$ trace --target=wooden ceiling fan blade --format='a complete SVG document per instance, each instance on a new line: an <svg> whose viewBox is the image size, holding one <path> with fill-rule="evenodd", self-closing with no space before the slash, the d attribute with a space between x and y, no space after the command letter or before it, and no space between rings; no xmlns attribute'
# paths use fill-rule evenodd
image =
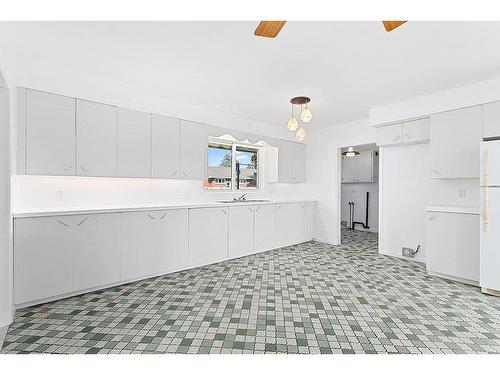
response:
<svg viewBox="0 0 500 375"><path fill-rule="evenodd" d="M387 32L389 32L393 30L407 22L408 21L382 21L383 24Z"/></svg>
<svg viewBox="0 0 500 375"><path fill-rule="evenodd" d="M285 25L286 21L261 21L254 33L254 35L262 37L273 38L275 38L283 27Z"/></svg>

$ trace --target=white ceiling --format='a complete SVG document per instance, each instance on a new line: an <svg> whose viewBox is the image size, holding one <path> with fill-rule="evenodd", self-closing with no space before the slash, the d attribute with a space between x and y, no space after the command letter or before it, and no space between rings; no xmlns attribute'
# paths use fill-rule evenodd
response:
<svg viewBox="0 0 500 375"><path fill-rule="evenodd" d="M0 22L0 69L4 70L7 80L27 84L34 78L102 81L164 98L198 105L256 119L284 127L290 111L289 98L299 95L310 96L314 118L310 129L330 126L338 123L366 117L370 108L494 77L500 74L500 22L410 22L387 34L379 22L296 22L287 23L276 40L253 37L253 32L258 22L22 22L13 23Z"/></svg>

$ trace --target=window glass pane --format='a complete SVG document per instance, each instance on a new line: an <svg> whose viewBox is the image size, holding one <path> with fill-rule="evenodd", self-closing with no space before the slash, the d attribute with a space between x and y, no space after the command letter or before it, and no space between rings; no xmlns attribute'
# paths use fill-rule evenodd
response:
<svg viewBox="0 0 500 375"><path fill-rule="evenodd" d="M236 188L241 190L246 189L258 189L258 150L253 148L248 148L240 146L236 146Z"/></svg>
<svg viewBox="0 0 500 375"><path fill-rule="evenodd" d="M208 179L203 182L204 189L221 190L229 190L233 187L231 185L232 173L232 149L231 145L220 144L214 143L210 143L208 147Z"/></svg>

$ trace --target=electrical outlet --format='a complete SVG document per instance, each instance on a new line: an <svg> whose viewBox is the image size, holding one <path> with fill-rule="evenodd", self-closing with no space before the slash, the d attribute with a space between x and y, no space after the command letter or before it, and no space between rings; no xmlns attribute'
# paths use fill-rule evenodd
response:
<svg viewBox="0 0 500 375"><path fill-rule="evenodd" d="M466 189L462 187L458 189L458 199L465 199L466 195Z"/></svg>
<svg viewBox="0 0 500 375"><path fill-rule="evenodd" d="M64 198L64 194L63 190L57 190L56 192L56 196L57 200L63 200Z"/></svg>

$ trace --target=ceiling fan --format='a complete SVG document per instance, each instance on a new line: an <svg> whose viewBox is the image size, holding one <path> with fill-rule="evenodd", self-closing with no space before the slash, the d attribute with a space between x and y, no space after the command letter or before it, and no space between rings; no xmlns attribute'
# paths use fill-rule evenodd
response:
<svg viewBox="0 0 500 375"><path fill-rule="evenodd" d="M287 21L261 21L254 33L254 35L262 37L272 38L276 37L283 27ZM383 24L387 32L390 32L408 21L382 21Z"/></svg>

